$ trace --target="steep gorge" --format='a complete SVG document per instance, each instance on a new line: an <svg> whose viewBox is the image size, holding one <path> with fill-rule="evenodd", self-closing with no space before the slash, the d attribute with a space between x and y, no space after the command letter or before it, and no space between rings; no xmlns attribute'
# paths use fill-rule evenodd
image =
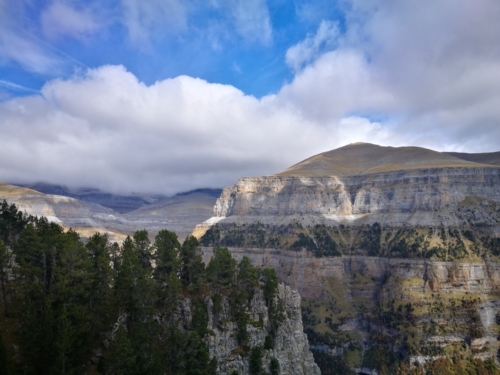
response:
<svg viewBox="0 0 500 375"><path fill-rule="evenodd" d="M225 188L214 209L215 216L195 229L194 233L200 237L208 260L213 246L227 246L236 258L249 257L254 264L274 268L282 281L299 291L303 297L304 324L312 347L342 358L352 367L392 373L401 364L430 363L444 356L458 361L476 358L497 360L500 313L500 169L499 165L474 163L446 154L413 147L395 148L364 144L353 144L308 159L277 175L240 179L235 185Z"/></svg>

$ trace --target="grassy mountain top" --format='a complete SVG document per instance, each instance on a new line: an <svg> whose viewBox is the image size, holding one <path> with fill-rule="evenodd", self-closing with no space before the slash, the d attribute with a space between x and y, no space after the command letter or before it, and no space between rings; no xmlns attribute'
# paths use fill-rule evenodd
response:
<svg viewBox="0 0 500 375"><path fill-rule="evenodd" d="M30 189L17 186L11 185L7 183L0 181L0 196L10 196L31 195L41 195L43 194L35 190Z"/></svg>
<svg viewBox="0 0 500 375"><path fill-rule="evenodd" d="M388 172L402 170L460 167L476 168L493 167L489 164L483 164L459 158L452 155L418 147L386 147L368 143L355 143L313 156L275 175L279 176L302 176L307 177L334 176L349 176Z"/></svg>
<svg viewBox="0 0 500 375"><path fill-rule="evenodd" d="M489 164L496 165L500 165L500 152L480 153L469 153L447 152L443 153L460 159L477 163Z"/></svg>

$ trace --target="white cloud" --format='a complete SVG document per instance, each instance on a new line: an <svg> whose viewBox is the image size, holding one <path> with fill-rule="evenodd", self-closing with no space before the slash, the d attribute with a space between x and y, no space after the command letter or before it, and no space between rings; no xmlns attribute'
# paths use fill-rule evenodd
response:
<svg viewBox="0 0 500 375"><path fill-rule="evenodd" d="M96 17L89 8L83 9L77 9L70 4L61 0L55 0L43 11L40 17L42 31L46 37L53 39L64 36L68 36L79 39L82 39L89 35L94 33L99 30L100 26L96 19Z"/></svg>
<svg viewBox="0 0 500 375"><path fill-rule="evenodd" d="M337 22L327 21L323 20L320 24L315 35L309 35L302 41L288 49L286 53L286 62L294 71L298 71L316 59L320 55L335 48L337 44L337 39L340 34Z"/></svg>
<svg viewBox="0 0 500 375"><path fill-rule="evenodd" d="M348 139L383 140L388 132L365 119L348 119L351 130L340 130L337 122L320 123L295 110L277 97L271 96L260 99L245 95L232 86L208 83L202 80L183 76L158 82L150 87L139 82L135 76L119 66L105 66L69 80L55 80L44 86L41 96L18 98L0 104L0 160L9 162L0 163L0 178L8 181L45 180L77 186L89 185L112 191L148 191L168 194L203 186L220 187L232 183L241 176L275 173L313 154L339 146ZM366 137L359 136L359 129L366 133Z"/></svg>
<svg viewBox="0 0 500 375"><path fill-rule="evenodd" d="M500 25L500 3L493 0L481 0L473 3L463 0L454 0L410 2L396 2L355 0L346 4L345 33L335 37L334 51L318 53L316 47L320 32L289 48L286 60L292 68L298 71L294 80L282 88L279 96L318 121L348 117L353 114L386 119L384 126L392 128L394 133L403 134L408 144L416 144L441 150L450 148L468 151L494 151L500 149Z"/></svg>
<svg viewBox="0 0 500 375"><path fill-rule="evenodd" d="M235 182L240 176L269 174L279 171L313 154L356 141L364 141L388 145L417 145L441 150L450 149L472 152L500 150L500 23L500 4L495 0L479 0L472 5L466 0L444 0L440 2L391 2L375 1L354 1L348 9L342 35L333 23L323 22L316 32L288 50L287 61L297 71L295 77L276 94L257 99L227 85L210 84L205 81L184 76L166 80L147 86L121 66L105 66L65 80L53 80L45 85L40 96L10 99L0 104L0 179L15 181L41 179L78 186L89 185L112 191L143 191L169 193L200 187L221 187ZM137 40L148 37L150 30L159 27L155 12L161 4L124 1L129 7L129 25ZM3 57L43 71L50 68L51 62L36 56L36 46L28 46L25 55L1 45L6 52ZM251 35L256 29L242 27L242 35ZM182 10L180 20L187 23L187 10ZM265 11L263 17L248 16L266 23ZM233 21L241 20L235 11Z"/></svg>

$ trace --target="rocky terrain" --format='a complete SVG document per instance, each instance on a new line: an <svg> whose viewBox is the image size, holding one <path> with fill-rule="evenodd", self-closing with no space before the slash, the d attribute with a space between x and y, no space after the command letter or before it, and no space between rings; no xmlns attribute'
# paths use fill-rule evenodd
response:
<svg viewBox="0 0 500 375"><path fill-rule="evenodd" d="M275 358L279 364L280 374L295 375L319 375L320 372L309 349L307 337L303 332L303 328L301 316L301 298L298 292L291 289L281 283L278 287L278 293L276 303L281 303L283 307L283 320L280 324L275 336L273 349L265 349L265 342L271 328L271 318L262 291L257 292L250 303L249 314L250 318L247 327L249 333L248 346L264 348L262 359L264 368L271 368L271 358ZM219 366L218 373L223 374L231 374L232 370L242 375L249 375L249 358L236 350L239 346L237 339L237 325L233 320L233 316L227 297L223 300L221 312L215 312L213 300L209 298L207 302L208 320L208 329L212 332L206 340L211 356L217 358ZM190 317L190 310L186 315Z"/></svg>
<svg viewBox="0 0 500 375"><path fill-rule="evenodd" d="M366 144L353 144L309 158L276 175L240 179L235 185L225 188L216 204L213 217L197 227L193 233L201 238L207 261L214 246L228 246L235 257L248 256L254 264L275 268L282 281L301 292L304 324L312 347L346 361L351 368L393 372L404 363L432 363L440 358L471 361L475 358L497 360L500 328L500 276L500 167L494 163L498 153L452 155L414 147L393 148Z"/></svg>

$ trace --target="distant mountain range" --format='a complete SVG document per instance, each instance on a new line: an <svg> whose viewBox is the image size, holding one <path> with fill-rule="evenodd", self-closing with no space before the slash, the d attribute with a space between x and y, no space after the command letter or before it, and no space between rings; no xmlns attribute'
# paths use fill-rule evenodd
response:
<svg viewBox="0 0 500 375"><path fill-rule="evenodd" d="M211 217L216 200L221 193L221 189L210 189L206 188L183 192L171 197L159 195L117 195L91 188L71 189L64 186L46 183L25 184L18 186L0 182L0 202L4 199L17 205L19 209L35 216L46 216L49 220L57 222L66 228L72 228L79 231L82 236L90 235L98 231L108 233L113 240L119 241L139 229L147 229L153 237L160 229L168 229L177 233L181 239L189 235L197 224Z"/></svg>
<svg viewBox="0 0 500 375"><path fill-rule="evenodd" d="M118 213L123 214L133 211L141 207L172 198L165 195L136 194L126 195L113 194L108 192L104 192L95 188L82 188L72 189L66 186L42 182L27 184L14 184L14 185L34 190L44 194L59 195L74 198L87 203L95 203L112 209ZM188 196L197 193L204 194L208 196L219 197L222 189L215 189L203 188L190 191L178 193L177 196Z"/></svg>

